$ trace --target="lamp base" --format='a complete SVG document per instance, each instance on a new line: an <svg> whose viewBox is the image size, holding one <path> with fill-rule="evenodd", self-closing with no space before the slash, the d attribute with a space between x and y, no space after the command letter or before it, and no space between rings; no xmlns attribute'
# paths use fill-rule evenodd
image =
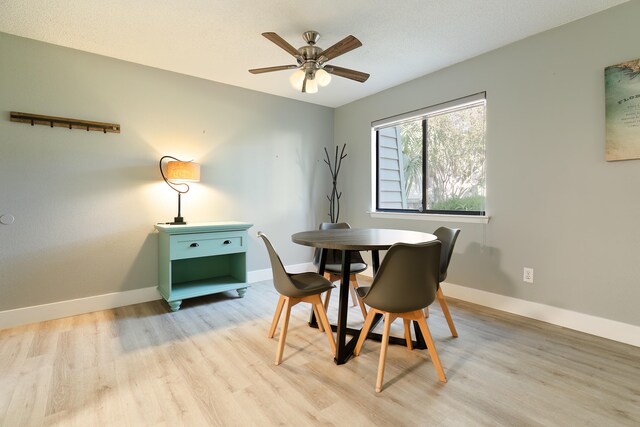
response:
<svg viewBox="0 0 640 427"><path fill-rule="evenodd" d="M174 217L174 221L173 222L169 222L166 224L173 225L183 225L187 224L184 220L184 218L180 216L176 217Z"/></svg>

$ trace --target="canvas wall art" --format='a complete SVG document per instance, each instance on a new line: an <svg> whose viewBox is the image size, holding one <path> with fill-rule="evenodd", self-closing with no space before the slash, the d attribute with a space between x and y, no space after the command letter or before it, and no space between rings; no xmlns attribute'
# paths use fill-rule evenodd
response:
<svg viewBox="0 0 640 427"><path fill-rule="evenodd" d="M606 67L605 71L606 124L606 149L605 160L612 161L634 159L640 159L640 59L637 59Z"/></svg>

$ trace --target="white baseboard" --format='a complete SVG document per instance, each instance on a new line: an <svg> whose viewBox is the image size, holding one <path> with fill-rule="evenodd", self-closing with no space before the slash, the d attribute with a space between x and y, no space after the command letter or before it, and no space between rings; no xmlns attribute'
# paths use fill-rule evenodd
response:
<svg viewBox="0 0 640 427"><path fill-rule="evenodd" d="M271 280L272 278L272 270L270 269L262 269L264 270L259 270L249 271L247 274L247 282L252 283L253 283L266 280Z"/></svg>
<svg viewBox="0 0 640 427"><path fill-rule="evenodd" d="M446 296L511 313L542 321L586 333L639 347L640 347L640 326L633 325L560 308L515 298L444 282L442 287Z"/></svg>
<svg viewBox="0 0 640 427"><path fill-rule="evenodd" d="M442 287L445 295L454 298L491 308L530 318L608 339L640 347L640 326L638 326L551 306L471 288L446 282L443 282ZM374 276L370 267L361 274L370 277Z"/></svg>
<svg viewBox="0 0 640 427"><path fill-rule="evenodd" d="M38 322L62 318L87 313L157 300L163 299L155 286L144 288L100 295L16 309L0 311L0 329L8 328ZM272 269L264 269L247 272L247 282L252 283L272 279ZM285 267L287 271L294 272L313 271L315 268L312 263L303 263Z"/></svg>
<svg viewBox="0 0 640 427"><path fill-rule="evenodd" d="M247 275L247 279L248 283L253 283L268 280L272 280L272 269L268 267L268 269L249 271ZM302 264L288 265L286 266L286 270L291 273L297 273L311 271L317 271L317 268L311 263L300 263Z"/></svg>
<svg viewBox="0 0 640 427"><path fill-rule="evenodd" d="M0 311L0 329L71 316L145 302L161 299L161 298L156 286L132 290L118 292L52 303L9 310Z"/></svg>
<svg viewBox="0 0 640 427"><path fill-rule="evenodd" d="M640 327L612 320L576 312L560 308L501 295L445 282L443 288L447 296L503 311L523 316L635 346L640 347ZM135 290L112 293L77 299L10 310L0 311L0 329L8 328L43 321L50 320L161 299L158 289L154 286ZM253 283L272 279L272 269L248 271L247 282ZM315 267L309 262L285 267L291 272L313 271Z"/></svg>

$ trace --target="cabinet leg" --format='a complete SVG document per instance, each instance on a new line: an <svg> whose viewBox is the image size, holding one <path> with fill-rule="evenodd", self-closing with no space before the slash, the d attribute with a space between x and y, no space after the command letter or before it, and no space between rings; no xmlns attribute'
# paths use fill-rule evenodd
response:
<svg viewBox="0 0 640 427"><path fill-rule="evenodd" d="M168 303L172 311L178 311L181 305L182 301L183 300L179 300L175 301L169 302Z"/></svg>
<svg viewBox="0 0 640 427"><path fill-rule="evenodd" d="M248 288L240 288L236 290L240 298L244 297L246 293L247 289Z"/></svg>

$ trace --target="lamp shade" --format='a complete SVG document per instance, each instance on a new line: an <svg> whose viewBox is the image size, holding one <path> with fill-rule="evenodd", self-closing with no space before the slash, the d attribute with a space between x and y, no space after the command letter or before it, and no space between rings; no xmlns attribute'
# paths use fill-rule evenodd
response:
<svg viewBox="0 0 640 427"><path fill-rule="evenodd" d="M290 83L296 90L301 91L304 85L305 87L305 92L310 94L317 93L318 89L319 82L317 80L318 74L313 74L311 73L307 74L304 70L298 69L290 76ZM321 71L320 76L322 77L324 85L328 84L331 78L331 77L327 72L323 70L318 70ZM306 84L304 83L306 78Z"/></svg>
<svg viewBox="0 0 640 427"><path fill-rule="evenodd" d="M326 86L330 83L331 79L331 75L323 69L320 69L316 71L315 76L315 81L316 79L318 85L322 87Z"/></svg>
<svg viewBox="0 0 640 427"><path fill-rule="evenodd" d="M198 182L200 179L200 166L198 163L183 161L171 161L167 163L167 169L166 178L176 183L193 182Z"/></svg>
<svg viewBox="0 0 640 427"><path fill-rule="evenodd" d="M318 92L318 85L315 79L307 79L305 89L306 93L313 94Z"/></svg>
<svg viewBox="0 0 640 427"><path fill-rule="evenodd" d="M305 77L305 72L299 69L298 68L290 77L290 82L293 88L299 91L303 90L302 89L303 81Z"/></svg>

